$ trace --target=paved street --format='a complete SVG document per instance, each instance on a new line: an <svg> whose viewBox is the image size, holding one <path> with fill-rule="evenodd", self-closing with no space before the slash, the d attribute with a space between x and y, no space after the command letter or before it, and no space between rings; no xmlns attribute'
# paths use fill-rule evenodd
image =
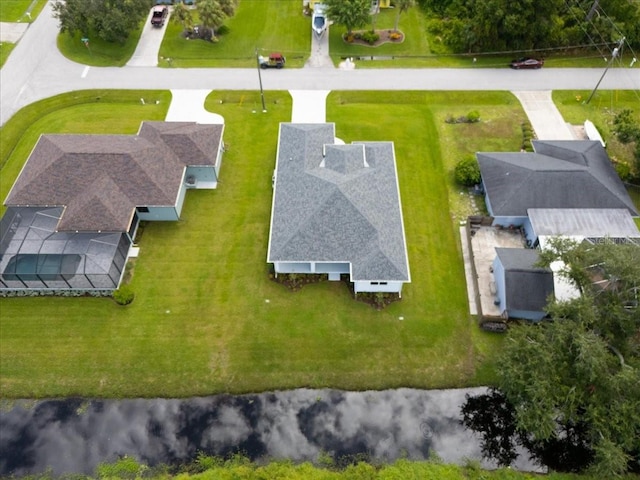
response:
<svg viewBox="0 0 640 480"><path fill-rule="evenodd" d="M56 48L57 22L52 16L51 3L48 3L36 20L27 30L0 72L0 123L4 124L17 110L35 101L68 91L97 88L153 89L209 89L258 90L258 76L255 69L188 69L145 67L88 67L69 61L60 54ZM604 69L543 69L535 71L512 70L507 68L493 69L470 68L466 69L357 69L343 70L330 67L272 70L263 71L262 78L265 90L494 90L527 91L565 89L593 89ZM609 71L600 86L601 89L640 89L640 68L616 68Z"/></svg>

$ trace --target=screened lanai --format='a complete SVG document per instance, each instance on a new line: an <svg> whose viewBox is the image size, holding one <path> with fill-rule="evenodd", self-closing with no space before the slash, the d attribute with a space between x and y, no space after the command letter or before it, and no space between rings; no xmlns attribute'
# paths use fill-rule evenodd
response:
<svg viewBox="0 0 640 480"><path fill-rule="evenodd" d="M117 288L125 265L130 243L127 233L83 232L57 232L56 228L64 210L64 207L9 207L0 222L0 289L55 289L110 290Z"/></svg>

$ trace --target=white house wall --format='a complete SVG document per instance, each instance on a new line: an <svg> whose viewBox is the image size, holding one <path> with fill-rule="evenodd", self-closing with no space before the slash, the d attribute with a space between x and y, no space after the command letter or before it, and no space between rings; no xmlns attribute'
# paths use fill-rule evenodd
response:
<svg viewBox="0 0 640 480"><path fill-rule="evenodd" d="M376 282L378 281L354 281L354 289L355 293L366 292L374 292L397 293L401 293L403 282L391 281L386 282L382 281Z"/></svg>

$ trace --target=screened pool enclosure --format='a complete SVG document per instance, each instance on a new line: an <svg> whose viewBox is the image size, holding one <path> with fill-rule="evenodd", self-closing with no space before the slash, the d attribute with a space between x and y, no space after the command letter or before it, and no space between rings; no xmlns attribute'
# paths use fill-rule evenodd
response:
<svg viewBox="0 0 640 480"><path fill-rule="evenodd" d="M126 262L127 255L131 242L127 233L119 232L112 233L100 232L57 232L56 228L64 211L64 207L9 207L0 222L0 289L8 290L17 289L49 289L112 290L118 287Z"/></svg>

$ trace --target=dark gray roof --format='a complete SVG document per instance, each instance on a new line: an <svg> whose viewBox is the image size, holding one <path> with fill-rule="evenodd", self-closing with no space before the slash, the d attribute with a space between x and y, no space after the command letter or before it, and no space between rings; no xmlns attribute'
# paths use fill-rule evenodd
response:
<svg viewBox="0 0 640 480"><path fill-rule="evenodd" d="M352 266L352 280L394 280L408 282L410 278L393 144L389 142L365 142L348 145L335 145L335 124L298 124L282 123L280 127L268 257L268 262L350 262Z"/></svg>
<svg viewBox="0 0 640 480"><path fill-rule="evenodd" d="M66 207L58 226L59 231L127 231L136 206L175 206L185 167L189 165L213 165L216 161L222 134L223 125L202 125L189 122L143 122L138 135L42 135L36 145L5 201L6 206L62 206Z"/></svg>
<svg viewBox="0 0 640 480"><path fill-rule="evenodd" d="M513 248L496 248L497 255L505 270L505 290L506 306L508 310L542 311L546 305L548 297L554 292L553 274L550 270L534 266L539 259L538 250Z"/></svg>
<svg viewBox="0 0 640 480"><path fill-rule="evenodd" d="M621 238L640 238L640 232L627 209L528 209L528 215L535 233L539 236L543 235L552 236L560 235L571 236Z"/></svg>
<svg viewBox="0 0 640 480"><path fill-rule="evenodd" d="M606 152L598 141L533 141L535 153L477 153L483 181L494 216L526 216L528 208L627 208L632 215L638 216L638 212L614 169Z"/></svg>

